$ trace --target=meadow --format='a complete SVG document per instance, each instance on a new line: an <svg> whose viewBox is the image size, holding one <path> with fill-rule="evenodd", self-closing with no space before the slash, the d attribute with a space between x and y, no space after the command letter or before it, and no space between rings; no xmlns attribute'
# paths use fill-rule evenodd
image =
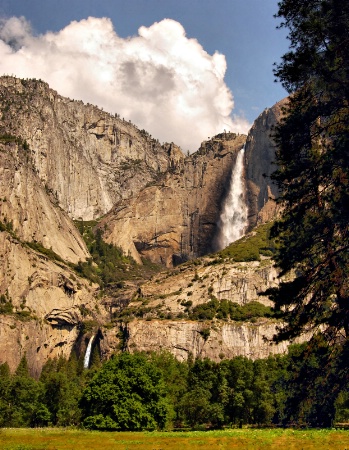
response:
<svg viewBox="0 0 349 450"><path fill-rule="evenodd" d="M184 449L188 450L211 449L250 449L256 450L261 449L314 450L328 449L335 450L349 450L349 431L330 429L285 430L279 429L236 429L217 431L168 432L106 432L88 431L69 429L44 428L40 429L0 429L0 448L7 450L96 450L100 449L127 450L135 449L146 450L173 450Z"/></svg>

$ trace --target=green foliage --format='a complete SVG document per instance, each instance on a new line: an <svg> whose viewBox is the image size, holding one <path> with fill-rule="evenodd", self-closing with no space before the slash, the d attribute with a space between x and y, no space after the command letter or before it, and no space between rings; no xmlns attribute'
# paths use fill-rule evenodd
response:
<svg viewBox="0 0 349 450"><path fill-rule="evenodd" d="M280 2L278 16L284 19L283 26L290 29L291 51L283 56L283 60L276 70L276 74L287 89L292 93L285 111L285 116L275 130L278 169L273 176L281 191L281 201L284 207L282 217L273 228L273 235L279 239L280 246L276 256L277 263L283 274L293 270L297 272L297 279L282 284L280 289L271 290L271 297L279 308L284 308L288 324L278 338L294 337L310 326L317 330L321 326L324 333L333 340L334 334L340 335L343 329L349 338L349 235L348 231L349 215L349 91L347 87L349 60L348 52L342 51L349 37L349 5L346 0L300 1L285 0Z"/></svg>
<svg viewBox="0 0 349 450"><path fill-rule="evenodd" d="M7 293L5 294L1 294L0 297L0 314L11 314L13 311L13 307L12 300L9 298Z"/></svg>
<svg viewBox="0 0 349 450"><path fill-rule="evenodd" d="M183 396L188 388L188 373L189 367L187 363L178 361L173 355L165 351L161 351L156 353L151 353L149 356L151 361L161 372L166 388L167 397L170 405L169 415L169 419L172 420L175 426L181 423L183 416L180 405Z"/></svg>
<svg viewBox="0 0 349 450"><path fill-rule="evenodd" d="M14 136L10 134L1 134L0 137L0 143L8 144L9 143L15 143L22 147L25 150L29 150L29 146L27 142L23 139L19 137Z"/></svg>
<svg viewBox="0 0 349 450"><path fill-rule="evenodd" d="M344 389L346 390L341 391L338 396L335 403L336 412L335 421L339 423L349 423L349 389Z"/></svg>
<svg viewBox="0 0 349 450"><path fill-rule="evenodd" d="M224 413L225 407L228 397L227 386L219 364L207 359L202 360L196 360L190 369L188 375L188 392L182 397L181 406L185 421L192 427L196 427L201 424L209 424L214 427L221 427L225 421Z"/></svg>
<svg viewBox="0 0 349 450"><path fill-rule="evenodd" d="M43 369L40 378L40 382L44 385L42 398L44 405L39 411L41 420L54 425L61 426L70 426L80 424L81 413L78 402L86 380L85 379L83 373L80 372L78 363L74 355L68 361L63 358L48 360Z"/></svg>
<svg viewBox="0 0 349 450"><path fill-rule="evenodd" d="M8 221L5 216L4 221L5 222L1 222L0 220L0 232L6 231L10 233L14 232L13 231L13 225L12 221Z"/></svg>
<svg viewBox="0 0 349 450"><path fill-rule="evenodd" d="M205 328L203 329L199 332L201 336L202 336L205 341L207 341L210 335L210 330L209 328Z"/></svg>
<svg viewBox="0 0 349 450"><path fill-rule="evenodd" d="M26 359L24 356L20 362L15 374L11 375L7 364L0 365L0 426L21 427L35 426L36 422L36 413L41 405L40 398L42 390L42 385L29 376L28 368Z"/></svg>
<svg viewBox="0 0 349 450"><path fill-rule="evenodd" d="M329 427L333 425L336 411L336 400L339 395L339 390L341 385L342 371L347 372L347 360L343 361L343 356L340 346L333 346L329 345L321 334L317 334L306 344L291 347L289 353L287 370L288 375L285 380L288 391L285 401L284 417L283 420L286 423L296 423L303 426L312 426Z"/></svg>
<svg viewBox="0 0 349 450"><path fill-rule="evenodd" d="M166 399L165 387L159 370L141 354L132 355L124 353L119 356L115 356L104 365L91 381L85 390L81 400L81 405L83 413L85 427L93 429L136 430L152 429L165 427L169 413L169 406Z"/></svg>
<svg viewBox="0 0 349 450"><path fill-rule="evenodd" d="M103 287L104 288L119 289L124 286L123 282L129 279L146 278L160 269L154 264L148 263L141 266L137 264L132 257L125 256L122 249L111 244L106 243L103 239L103 233L101 229L97 227L98 221L75 221L75 224L85 241L92 258L85 262L79 262L74 268L78 274Z"/></svg>
<svg viewBox="0 0 349 450"><path fill-rule="evenodd" d="M94 320L85 320L80 323L80 334L82 335L90 332L97 329L98 327L98 322Z"/></svg>
<svg viewBox="0 0 349 450"><path fill-rule="evenodd" d="M224 299L220 301L213 297L207 302L196 306L191 310L189 312L189 318L192 320L211 320L215 318L222 319L229 319L237 321L253 321L257 318L262 317L277 317L274 311L269 307L255 301L241 305Z"/></svg>
<svg viewBox="0 0 349 450"><path fill-rule="evenodd" d="M329 426L334 417L334 402L340 392L347 388L349 380L349 371L339 367L346 359L349 336L349 166L349 54L346 50L349 43L349 4L347 0L284 0L279 3L278 17L282 19L281 26L289 29L290 50L282 58L282 62L276 67L275 74L291 95L284 109L284 116L275 129L276 157L278 169L272 176L279 186L282 216L272 229L272 236L278 239L279 245L275 258L282 275L294 273L297 277L282 283L279 288L269 290L270 297L284 314L285 326L274 339L278 341L295 337L310 330L316 333L304 348L291 356L293 370L297 374L288 399L285 412L287 419L307 423Z"/></svg>
<svg viewBox="0 0 349 450"><path fill-rule="evenodd" d="M336 421L346 421L348 416L348 386L339 393L331 387L337 374L347 370L347 356L339 355L337 348L330 348L322 337L318 335L317 342L313 341L311 351L306 344L293 346L287 355L271 356L266 359L253 361L244 357L225 359L219 363L206 359L179 361L167 352L144 354L122 353L101 365L98 357L92 369L84 370L80 361L74 355L68 360L61 358L49 359L44 365L39 382L30 377L25 356L21 361L15 373L11 374L7 364L0 364L0 427L72 426L83 425L88 428L103 430L137 430L169 427L203 429L245 424L271 425L330 426L336 409ZM334 352L340 358L334 359L329 356Z"/></svg>
<svg viewBox="0 0 349 450"><path fill-rule="evenodd" d="M270 236L270 230L273 223L268 223L259 226L252 232L231 244L223 250L217 253L217 262L221 262L226 258L232 259L232 260L237 262L250 261L258 261L261 259L261 255L266 256L271 256L275 253L276 247L276 243Z"/></svg>
<svg viewBox="0 0 349 450"><path fill-rule="evenodd" d="M41 244L42 243L31 241L33 242L26 242L25 244L32 249L48 257L49 259L61 262L64 262L62 258L56 253L51 249L48 249Z"/></svg>

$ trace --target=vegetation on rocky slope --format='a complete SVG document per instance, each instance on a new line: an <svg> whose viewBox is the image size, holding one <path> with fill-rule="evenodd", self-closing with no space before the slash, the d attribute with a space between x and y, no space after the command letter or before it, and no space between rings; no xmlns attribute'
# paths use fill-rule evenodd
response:
<svg viewBox="0 0 349 450"><path fill-rule="evenodd" d="M91 257L87 262L80 262L74 267L78 274L98 284L103 288L111 292L124 286L124 282L128 280L145 280L162 268L145 260L143 265L137 264L131 256L125 255L122 249L112 244L106 243L103 239L103 231L98 226L98 221L75 221L75 224L85 241Z"/></svg>
<svg viewBox="0 0 349 450"><path fill-rule="evenodd" d="M223 250L217 253L217 258L228 258L233 261L237 262L248 261L260 261L263 256L270 257L274 255L277 245L275 241L270 236L270 230L272 226L272 222L271 222L257 226L253 231L231 244Z"/></svg>

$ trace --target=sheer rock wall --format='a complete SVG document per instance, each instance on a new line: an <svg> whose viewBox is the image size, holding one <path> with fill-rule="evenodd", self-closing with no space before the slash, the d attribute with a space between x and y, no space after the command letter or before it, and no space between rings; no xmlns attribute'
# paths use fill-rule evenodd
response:
<svg viewBox="0 0 349 450"><path fill-rule="evenodd" d="M253 324L228 322L202 323L173 317L184 312L183 301L192 300L192 306L208 301L211 295L241 304L255 300L268 304L257 293L276 283L277 275L270 262L233 264L228 262L211 264L209 259L191 267L182 266L174 272L159 274L153 281L129 287L129 293L114 291L112 300L99 298L97 286L78 276L69 265L85 261L90 255L71 218L88 220L107 214L100 224L107 240L121 246L139 261L145 257L169 267L212 251L222 203L226 195L237 153L245 143L246 136L223 133L203 143L197 153L186 157L175 144L162 144L130 123L106 113L96 107L62 97L41 81L0 77L0 280L1 309L10 308L0 315L0 363L7 361L13 371L26 353L31 373L38 375L47 358L62 355L67 357L78 344L82 353L89 336L83 333L84 322L89 321L94 324L89 334L100 332L99 344L104 358L120 348L120 330L117 321L110 328L110 306L121 299L136 307L146 303L164 315L164 319L145 317L123 325L127 338L124 345L129 349L147 350L165 348L184 359L189 353L214 359L240 354L255 358L284 350L286 346L270 347L263 341L262 335L271 336L275 330L276 322L263 320ZM275 152L269 137L271 128L282 112L280 104L261 114L246 139L246 177L251 228L260 221L270 219L276 211L272 200L278 193L263 174L270 175ZM58 259L35 249L36 244L56 253ZM201 331L208 326L211 332L205 341Z"/></svg>
<svg viewBox="0 0 349 450"><path fill-rule="evenodd" d="M138 195L129 200L118 202L101 223L101 227L106 230L104 235L108 241L120 246L140 262L142 257L146 257L156 263L162 264L169 267L193 258L206 254L214 249L214 238L217 232L217 224L219 220L221 204L226 195L237 154L244 144L247 136L228 133L214 137L209 141L203 142L199 151L183 160L172 170L168 172L155 183L140 191Z"/></svg>
<svg viewBox="0 0 349 450"><path fill-rule="evenodd" d="M118 201L124 198L130 198L135 195L148 183L154 180L159 174L168 170L183 154L169 155L163 147L144 130L140 130L130 123L102 111L95 106L60 96L44 82L32 80L23 80L11 77L0 77L0 109L1 115L0 134L8 133L25 139L29 145L34 166L44 186L52 192L60 206L73 218L88 220L102 216Z"/></svg>
<svg viewBox="0 0 349 450"><path fill-rule="evenodd" d="M271 108L266 108L255 121L247 137L245 149L246 185L247 193L247 200L249 215L249 227L251 229L259 223L266 222L273 219L277 214L279 209L274 200L278 197L278 189L269 176L276 170L275 159L275 143L273 140L273 128L281 118L283 113L282 110L288 99L284 99L276 104Z"/></svg>

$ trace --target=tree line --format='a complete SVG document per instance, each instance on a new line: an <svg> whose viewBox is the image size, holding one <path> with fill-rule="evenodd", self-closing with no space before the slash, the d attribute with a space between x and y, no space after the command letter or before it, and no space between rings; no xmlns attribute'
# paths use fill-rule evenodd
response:
<svg viewBox="0 0 349 450"><path fill-rule="evenodd" d="M331 397L331 377L336 377L340 367L334 366L329 369L325 364L330 350L325 341L319 335L317 348L313 348L311 356L307 344L291 346L287 355L279 355L253 361L241 356L216 362L206 359L179 361L169 352L131 354L126 352L118 354L102 364L95 352L89 369L83 369L83 361L73 354L69 360L62 358L47 360L38 381L30 376L26 359L23 357L15 373L11 374L7 363L0 365L0 427L79 426L89 429L110 430L196 429L222 428L228 426L242 426L246 424L263 426L332 426L334 422L349 422L349 395L348 386ZM316 381L309 386L309 379Z"/></svg>

